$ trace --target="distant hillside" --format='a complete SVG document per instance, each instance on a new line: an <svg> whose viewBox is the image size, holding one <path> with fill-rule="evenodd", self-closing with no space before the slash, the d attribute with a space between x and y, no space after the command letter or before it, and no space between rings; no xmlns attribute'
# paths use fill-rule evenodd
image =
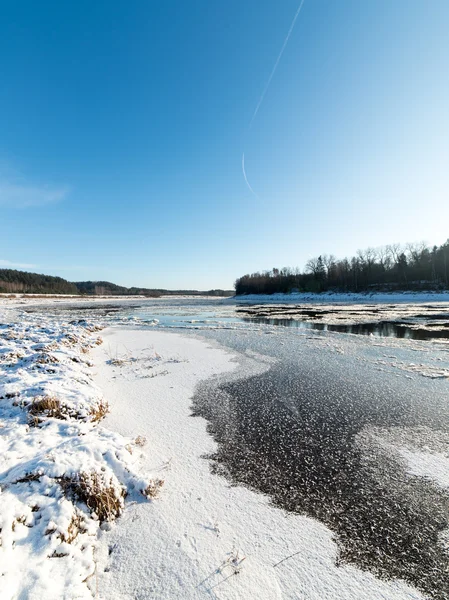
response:
<svg viewBox="0 0 449 600"><path fill-rule="evenodd" d="M162 290L132 287L130 288L123 287L107 281L87 281L85 282L75 282L74 284L79 292L80 294L95 295L143 295L153 297L160 297Z"/></svg>
<svg viewBox="0 0 449 600"><path fill-rule="evenodd" d="M105 281L89 281L72 283L62 278L51 276L9 269L0 269L0 293L49 294L90 295L112 295L116 296L127 295L140 295L150 297L159 297L163 295L196 295L229 296L233 295L234 291L217 289L208 291L188 290L181 290L173 291L161 289L153 289L134 287L129 288Z"/></svg>
<svg viewBox="0 0 449 600"><path fill-rule="evenodd" d="M25 293L48 294L79 294L78 290L75 284L67 281L63 278L9 269L0 269L0 293Z"/></svg>
<svg viewBox="0 0 449 600"><path fill-rule="evenodd" d="M227 290L217 289L205 291L191 290L177 290L155 289L132 287L128 288L104 281L89 281L85 282L74 282L81 294L94 295L143 295L149 297L159 297L162 295L206 295L222 297L230 296L234 294L234 290Z"/></svg>

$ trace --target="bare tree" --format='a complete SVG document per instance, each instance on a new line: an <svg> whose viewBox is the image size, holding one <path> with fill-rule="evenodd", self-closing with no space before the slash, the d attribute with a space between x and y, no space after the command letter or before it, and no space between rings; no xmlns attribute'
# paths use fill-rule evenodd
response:
<svg viewBox="0 0 449 600"><path fill-rule="evenodd" d="M392 258L394 264L398 264L400 255L401 255L402 251L401 245L396 243L397 244L391 244L386 246L386 248Z"/></svg>

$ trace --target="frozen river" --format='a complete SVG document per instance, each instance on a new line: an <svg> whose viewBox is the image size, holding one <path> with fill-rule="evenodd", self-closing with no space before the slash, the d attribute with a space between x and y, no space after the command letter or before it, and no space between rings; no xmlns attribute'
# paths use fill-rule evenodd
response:
<svg viewBox="0 0 449 600"><path fill-rule="evenodd" d="M22 301L26 311L40 311L45 305L45 310L64 317L70 317L75 311L86 317L101 315L106 322L137 323L158 328L209 329L255 329L280 326L300 329L336 332L406 339L423 340L440 339L449 341L449 302L422 302L394 304L369 302L369 297L365 303L339 302L332 304L317 303L299 304L256 304L245 301L245 297L224 299L205 297L165 297L154 299L113 299L78 300L57 299L43 305L39 299Z"/></svg>
<svg viewBox="0 0 449 600"><path fill-rule="evenodd" d="M449 597L448 558L449 497L448 493L449 427L449 344L445 336L395 335L395 329L381 328L381 322L400 323L410 331L433 329L445 333L448 311L447 306L413 306L381 308L334 309L316 319L302 320L289 307L289 319L279 310L278 320L237 311L231 300L171 299L68 308L65 304L50 309L58 319L97 315L109 324L181 330L187 335L200 336L237 354L240 368L232 375L203 382L193 401L193 414L207 418L209 432L219 444L216 454L207 457L214 471L234 482L267 494L275 505L287 511L307 514L326 524L336 535L342 561L352 562L381 576L401 578L421 589L427 596L443 600ZM353 326L363 324L365 316L372 330L354 332L372 335L353 335L333 330L345 317ZM376 309L383 312L376 322Z"/></svg>
<svg viewBox="0 0 449 600"><path fill-rule="evenodd" d="M432 470L417 473L410 457L442 457L448 469L449 406L448 402L449 348L442 344L316 332L278 328L274 331L204 331L200 334L242 354L241 375L231 381L206 383L195 397L194 412L207 418L210 432L218 443L218 452L210 457L214 469L236 483L242 483L269 495L275 505L287 510L307 514L325 523L337 534L341 559L351 561L382 576L404 578L435 598L448 598L449 592L446 568L448 557L441 540L442 533L448 526L449 498ZM264 373L251 374L251 364L257 355L267 363Z"/></svg>

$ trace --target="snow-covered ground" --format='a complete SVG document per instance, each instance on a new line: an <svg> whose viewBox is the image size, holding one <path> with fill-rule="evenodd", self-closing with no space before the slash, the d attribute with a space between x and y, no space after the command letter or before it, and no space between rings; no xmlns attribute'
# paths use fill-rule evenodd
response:
<svg viewBox="0 0 449 600"><path fill-rule="evenodd" d="M336 566L337 547L330 530L310 517L290 515L271 506L267 498L242 487L233 487L223 478L211 474L208 463L202 456L214 452L215 444L207 433L204 419L191 418L191 399L196 385L200 380L237 368L232 355L203 341L165 332L117 329L105 333L105 344L95 352L95 360L100 367L95 380L109 398L112 409L105 422L108 427L130 437L138 435L147 438L147 450L141 458L141 466L166 480L159 501L149 504L137 503L129 506L124 515L110 531L101 534L98 570L98 596L113 600L161 598L171 599L196 598L240 599L255 598L262 600L305 598L312 600L409 599L423 598L421 594L400 581L383 581L350 565ZM111 352L138 359L115 368L106 364ZM145 357L156 351L161 358L160 364L150 369L145 365ZM268 368L262 357L254 357L254 368L259 370Z"/></svg>
<svg viewBox="0 0 449 600"><path fill-rule="evenodd" d="M99 598L109 600L209 598L230 599L393 599L423 599L422 594L399 579L384 581L352 565L337 563L338 548L332 530L310 517L290 514L272 506L267 497L241 486L231 486L228 480L212 473L206 456L215 452L217 446L206 430L206 420L191 417L191 400L200 381L239 373L241 353L219 348L210 331L211 340L154 330L116 326L99 332L98 321L72 321L42 312L26 314L17 303L3 310L0 301L0 411L0 596L1 600ZM447 377L445 345L413 363L400 356L401 340L365 342L359 338L346 347L338 336L302 336L301 345L327 347L331 357L353 354L357 361L371 361L376 371L406 371L405 377L419 377L434 368L439 384ZM410 473L433 480L442 487L447 486L445 467L448 447L442 444L431 448L406 444L400 453ZM275 359L249 350L244 358L252 374L265 372ZM268 328L255 334L283 345L281 330ZM390 439L384 431L379 442L397 452L400 439ZM421 343L409 343L409 353L426 351ZM245 344L246 331L241 330L238 343ZM107 405L111 411L98 423ZM221 331L222 338L238 333Z"/></svg>
<svg viewBox="0 0 449 600"><path fill-rule="evenodd" d="M292 293L288 294L278 293L270 295L256 294L251 294L233 297L228 300L238 303L267 304L280 303L294 303L298 304L317 303L321 304L346 303L366 304L377 303L395 303L449 302L449 291L433 292L434 291L425 292L397 291L399 292L347 293L330 292L316 293Z"/></svg>
<svg viewBox="0 0 449 600"><path fill-rule="evenodd" d="M125 494L142 496L155 481L142 477L135 467L132 452L136 443L98 424L108 407L100 389L92 382L92 365L88 352L102 341L98 334L99 326L84 322L71 324L50 323L44 316L17 315L13 323L0 325L0 597L4 600L19 598L36 599L90 598L92 581L96 568L94 552L97 532L101 523L114 519L123 511Z"/></svg>

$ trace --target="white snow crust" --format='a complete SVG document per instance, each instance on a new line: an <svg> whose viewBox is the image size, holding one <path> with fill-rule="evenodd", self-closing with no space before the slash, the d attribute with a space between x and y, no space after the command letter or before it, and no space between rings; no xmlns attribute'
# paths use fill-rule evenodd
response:
<svg viewBox="0 0 449 600"><path fill-rule="evenodd" d="M197 385L204 379L239 373L238 356L189 336L150 329L110 328L100 332L105 342L100 346L99 327L90 321L63 322L40 313L30 314L0 308L0 596L2 600L99 598L105 600L181 599L336 600L423 600L421 593L400 580L382 581L352 565L338 564L336 543L330 529L308 517L288 514L270 505L268 498L243 487L230 485L225 478L211 473L206 457L217 449L203 419L191 417L191 401ZM102 523L96 512L64 486L81 473L93 474L114 491L120 502L120 519ZM446 487L445 456L439 448L428 453L422 448L401 448L412 474L429 477ZM33 403L47 397L59 399L63 415L33 414ZM248 353L253 373L269 367L270 359ZM151 502L141 492L163 481L160 496ZM95 422L95 412L107 402L111 411L101 423Z"/></svg>
<svg viewBox="0 0 449 600"><path fill-rule="evenodd" d="M301 304L314 303L318 304L349 303L365 304L384 303L400 303L441 302L449 302L449 291L433 292L419 292L405 291L403 292L344 293L334 292L310 293L288 293L290 294L278 293L267 295L251 294L231 297L227 300L237 303L267 304L280 303L294 303Z"/></svg>
<svg viewBox="0 0 449 600"><path fill-rule="evenodd" d="M239 599L376 600L423 599L422 594L400 581L383 581L351 565L337 565L337 547L331 531L322 524L308 517L289 514L271 506L267 497L240 486L230 486L226 479L211 473L205 455L212 454L217 446L207 432L204 419L191 417L190 406L195 387L200 380L236 370L237 364L232 355L201 340L169 332L116 329L104 332L105 344L94 351L95 360L102 365L95 380L111 401L112 409L104 424L126 436L147 438L148 451L141 458L142 469L151 471L166 481L158 502L147 504L131 504L110 531L101 533L98 576L99 597L111 600L151 599ZM137 359L115 368L106 362L111 354L126 354ZM144 358L156 351L162 362L149 370ZM255 368L261 369L261 357L254 356Z"/></svg>
<svg viewBox="0 0 449 600"><path fill-rule="evenodd" d="M32 316L22 313L12 323L0 325L0 596L1 600L92 598L90 586L96 569L94 552L100 520L92 506L87 506L72 493L70 484L83 473L113 490L118 500L118 513L124 508L124 493L143 491L150 482L135 469L131 441L98 425L95 414L99 407L105 407L102 391L92 382L92 366L87 353L100 342L97 326L85 322L76 324L50 324L43 316ZM38 401L47 398L57 400L61 414L35 411Z"/></svg>

